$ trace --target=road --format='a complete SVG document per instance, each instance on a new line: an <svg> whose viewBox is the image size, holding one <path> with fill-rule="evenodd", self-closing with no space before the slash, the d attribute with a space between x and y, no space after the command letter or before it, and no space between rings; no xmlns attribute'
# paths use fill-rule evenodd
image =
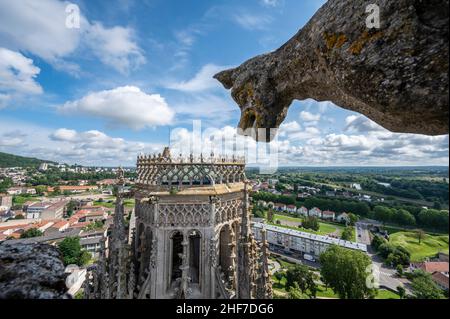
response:
<svg viewBox="0 0 450 319"><path fill-rule="evenodd" d="M358 243L369 245L371 244L370 233L367 227L368 227L366 224L360 223L357 222L355 225L356 239Z"/></svg>
<svg viewBox="0 0 450 319"><path fill-rule="evenodd" d="M383 264L383 260L377 255L375 253L370 246L371 245L370 232L368 229L368 225L364 223L355 223L355 229L358 243L366 244L368 247L368 254L371 258L374 266L378 271L379 275L379 282L380 286L385 287L396 290L399 285L404 285L407 293L411 293L408 287L403 284L408 283L405 279L397 277L396 270L387 267Z"/></svg>

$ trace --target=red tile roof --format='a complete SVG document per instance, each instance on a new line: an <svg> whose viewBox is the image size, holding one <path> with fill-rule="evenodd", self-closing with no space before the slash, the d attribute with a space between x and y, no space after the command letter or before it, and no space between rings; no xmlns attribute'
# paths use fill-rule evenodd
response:
<svg viewBox="0 0 450 319"><path fill-rule="evenodd" d="M447 290L449 287L449 279L448 275L446 275L440 272L436 272L432 274L432 276L433 280L441 286L446 288Z"/></svg>
<svg viewBox="0 0 450 319"><path fill-rule="evenodd" d="M424 271L429 273L440 272L449 272L449 263L447 262L424 262L420 263L414 264L414 266Z"/></svg>

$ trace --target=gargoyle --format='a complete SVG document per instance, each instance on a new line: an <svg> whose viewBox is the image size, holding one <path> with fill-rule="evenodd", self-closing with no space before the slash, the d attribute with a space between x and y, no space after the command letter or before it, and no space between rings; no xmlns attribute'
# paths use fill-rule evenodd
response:
<svg viewBox="0 0 450 319"><path fill-rule="evenodd" d="M228 89L241 109L239 128L245 130L249 128L278 128L285 118L289 107L294 100L313 99L317 101L330 101L341 107L361 113L391 131L432 135L449 134L448 118L449 110L448 66L449 0L393 0L357 1L329 0L296 35L276 51L253 58L236 68L221 72L214 76ZM379 7L379 28L367 24L371 11L367 12L368 6L374 3ZM273 135L256 136L257 140L271 140Z"/></svg>

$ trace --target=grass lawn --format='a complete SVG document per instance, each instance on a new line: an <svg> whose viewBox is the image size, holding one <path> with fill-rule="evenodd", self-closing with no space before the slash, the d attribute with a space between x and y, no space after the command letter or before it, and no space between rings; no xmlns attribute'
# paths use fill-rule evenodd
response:
<svg viewBox="0 0 450 319"><path fill-rule="evenodd" d="M95 201L94 204L96 206L102 206L108 208L114 208L115 206L115 199L114 197L114 202L111 203L107 202L103 202ZM124 206L129 208L134 207L135 203L135 200L133 199L128 199L124 200Z"/></svg>
<svg viewBox="0 0 450 319"><path fill-rule="evenodd" d="M314 231L309 229L301 228L293 226L281 225L279 225L275 223L271 223L271 225L278 226L290 229L298 230L304 232L320 235L327 235L333 233L337 231L339 232L339 234L343 232L344 227L340 225L332 223L328 223L320 221L319 224L320 227L318 231ZM298 218L284 215L276 214L274 216L274 221L278 220L282 220L286 221L295 222L301 223L302 219Z"/></svg>
<svg viewBox="0 0 450 319"><path fill-rule="evenodd" d="M400 299L400 296L397 294L388 290L384 289L379 289L377 295L375 298L376 299Z"/></svg>
<svg viewBox="0 0 450 319"><path fill-rule="evenodd" d="M115 206L115 204L114 203L102 202L96 201L92 204L94 204L94 206L102 206L108 208L114 208Z"/></svg>
<svg viewBox="0 0 450 319"><path fill-rule="evenodd" d="M39 201L39 198L35 197L27 196L23 196L17 195L13 197L13 204L16 205L23 205L25 202L30 201L35 201L33 202Z"/></svg>
<svg viewBox="0 0 450 319"><path fill-rule="evenodd" d="M390 243L401 246L407 249L411 254L411 261L422 261L427 257L431 257L435 255L439 252L449 253L449 235L434 235L426 234L420 245L419 244L418 240L413 232L396 232L390 236Z"/></svg>

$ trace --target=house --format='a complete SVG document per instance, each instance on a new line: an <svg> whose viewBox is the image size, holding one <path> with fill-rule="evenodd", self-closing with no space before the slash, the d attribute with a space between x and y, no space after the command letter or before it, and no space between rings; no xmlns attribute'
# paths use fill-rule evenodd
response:
<svg viewBox="0 0 450 319"><path fill-rule="evenodd" d="M343 223L350 223L351 219L350 221L350 217L347 213L343 213L339 215L338 215L336 219L338 222Z"/></svg>
<svg viewBox="0 0 450 319"><path fill-rule="evenodd" d="M335 191L326 191L325 195L329 197L335 197L336 195Z"/></svg>
<svg viewBox="0 0 450 319"><path fill-rule="evenodd" d="M285 211L287 207L286 206L285 204L275 203L274 205L274 209L278 211Z"/></svg>
<svg viewBox="0 0 450 319"><path fill-rule="evenodd" d="M22 188L20 187L12 187L8 189L7 192L8 195L18 195L22 194Z"/></svg>
<svg viewBox="0 0 450 319"><path fill-rule="evenodd" d="M297 209L297 213L302 216L308 216L308 209L305 207L303 206Z"/></svg>
<svg viewBox="0 0 450 319"><path fill-rule="evenodd" d="M297 209L295 205L288 205L287 207L287 211L291 213L296 213Z"/></svg>
<svg viewBox="0 0 450 319"><path fill-rule="evenodd" d="M297 194L297 198L301 199L302 198L307 198L311 196L311 194L306 192L302 192L304 193L299 193Z"/></svg>
<svg viewBox="0 0 450 319"><path fill-rule="evenodd" d="M327 210L322 212L322 218L328 220L334 220L335 218L335 212Z"/></svg>
<svg viewBox="0 0 450 319"><path fill-rule="evenodd" d="M27 206L26 211L26 219L41 219L45 220L58 219L62 218L64 213L65 207L68 202L66 201L60 201L55 203L47 202L34 202Z"/></svg>
<svg viewBox="0 0 450 319"><path fill-rule="evenodd" d="M55 223L46 230L45 235L55 232L62 232L68 229L70 225L69 221L65 220L62 220Z"/></svg>
<svg viewBox="0 0 450 319"><path fill-rule="evenodd" d="M2 193L0 193L0 207L4 207L8 208L8 209L12 207L13 203L13 197L10 195Z"/></svg>
<svg viewBox="0 0 450 319"><path fill-rule="evenodd" d="M263 190L267 190L269 188L269 184L265 182L260 184L260 188Z"/></svg>
<svg viewBox="0 0 450 319"><path fill-rule="evenodd" d="M320 218L322 218L322 212L319 208L315 207L309 210L309 216L314 216Z"/></svg>
<svg viewBox="0 0 450 319"><path fill-rule="evenodd" d="M49 202L34 202L26 206L26 218L29 219L39 219L40 217L41 212L48 208L53 204Z"/></svg>
<svg viewBox="0 0 450 319"><path fill-rule="evenodd" d="M34 188L18 187L12 187L7 190L7 194L12 195L19 195L23 194L34 195L36 194L36 190Z"/></svg>
<svg viewBox="0 0 450 319"><path fill-rule="evenodd" d="M432 274L432 278L435 283L442 289L445 290L449 290L449 276L448 272L447 274L440 272L435 272Z"/></svg>
<svg viewBox="0 0 450 319"><path fill-rule="evenodd" d="M412 263L410 266L411 271L413 271L417 269L420 269L428 273L432 274L436 272L440 272L448 275L449 271L449 263L447 262L443 262L437 261L439 262L426 262Z"/></svg>
<svg viewBox="0 0 450 319"><path fill-rule="evenodd" d="M52 205L41 212L40 218L44 220L55 219L59 219L63 217L65 210L66 206L69 202L64 200L52 204Z"/></svg>

